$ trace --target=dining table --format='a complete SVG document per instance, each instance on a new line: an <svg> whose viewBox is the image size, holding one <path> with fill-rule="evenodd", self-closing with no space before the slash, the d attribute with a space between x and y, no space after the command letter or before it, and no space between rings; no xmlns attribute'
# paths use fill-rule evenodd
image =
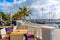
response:
<svg viewBox="0 0 60 40"><path fill-rule="evenodd" d="M0 26L0 28L8 28L12 26L10 26Z"/></svg>
<svg viewBox="0 0 60 40"><path fill-rule="evenodd" d="M10 40L23 40L24 36L24 35L28 33L28 30L26 29L19 29L17 30L13 30L10 34Z"/></svg>

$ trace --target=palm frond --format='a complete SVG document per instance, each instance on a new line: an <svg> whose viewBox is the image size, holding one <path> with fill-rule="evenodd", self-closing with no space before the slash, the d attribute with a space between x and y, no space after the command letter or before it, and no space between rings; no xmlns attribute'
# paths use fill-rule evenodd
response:
<svg viewBox="0 0 60 40"><path fill-rule="evenodd" d="M24 11L23 10L20 6L19 9L20 11Z"/></svg>

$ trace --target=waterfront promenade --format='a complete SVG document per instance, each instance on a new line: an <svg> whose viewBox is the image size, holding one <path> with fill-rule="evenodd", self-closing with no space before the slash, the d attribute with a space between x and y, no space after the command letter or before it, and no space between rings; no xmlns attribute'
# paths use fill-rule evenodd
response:
<svg viewBox="0 0 60 40"><path fill-rule="evenodd" d="M55 27L55 26L49 26L44 24L36 24L36 23L26 22L24 25L20 26L18 24L17 26L19 26L20 31L21 29L25 29L28 30L27 34L33 34L34 35L34 38L35 40L60 40L59 36L60 37L59 33L60 34L60 29ZM12 36L10 38L15 40L15 38L12 37ZM19 36L17 37L17 35L15 35L17 38L19 38ZM21 33L21 31L20 32L19 34L22 35L20 34ZM17 32L19 32L18 30ZM30 40L32 40L31 38ZM13 31L14 32L14 31ZM16 32L16 31L15 31ZM17 34L17 33L16 33ZM14 34L13 34L14 35ZM22 37L22 36L21 37ZM24 38L24 37L23 37ZM25 40L25 39L24 40Z"/></svg>
<svg viewBox="0 0 60 40"><path fill-rule="evenodd" d="M56 28L53 26L49 26L42 24L30 23L31 22L27 23L29 22L25 23L25 29L28 29L29 32L27 33L35 34L33 35L37 38L36 39L42 40L42 28Z"/></svg>
<svg viewBox="0 0 60 40"><path fill-rule="evenodd" d="M35 38L38 40L60 40L60 37L59 39L60 35L59 36L60 32L60 29L54 26L49 26L44 24L40 24L32 23L28 22L30 23L25 23L25 29L28 29L28 33L34 34Z"/></svg>

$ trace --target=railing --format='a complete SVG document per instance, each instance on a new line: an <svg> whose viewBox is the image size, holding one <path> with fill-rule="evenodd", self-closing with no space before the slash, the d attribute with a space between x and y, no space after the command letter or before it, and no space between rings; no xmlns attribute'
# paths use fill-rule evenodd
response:
<svg viewBox="0 0 60 40"><path fill-rule="evenodd" d="M35 37L39 39L42 39L42 32L41 28L43 25L31 23L26 23L25 25L25 29L28 29L28 33L34 34Z"/></svg>
<svg viewBox="0 0 60 40"><path fill-rule="evenodd" d="M31 23L26 23L25 25L25 29L28 29L28 33L34 34L35 37L39 39L42 39L42 28L46 27L45 28L47 27L48 28L53 26L48 26L43 24L39 24Z"/></svg>
<svg viewBox="0 0 60 40"><path fill-rule="evenodd" d="M42 35L41 28L37 28L29 26L27 27L26 25L27 30L28 28L28 33L34 34L34 36L40 39L42 39Z"/></svg>

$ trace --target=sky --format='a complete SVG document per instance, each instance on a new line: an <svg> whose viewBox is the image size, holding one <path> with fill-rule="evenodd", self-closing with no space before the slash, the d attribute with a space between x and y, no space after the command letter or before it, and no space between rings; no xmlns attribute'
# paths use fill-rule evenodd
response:
<svg viewBox="0 0 60 40"><path fill-rule="evenodd" d="M0 0L0 11L4 11L2 12L7 13L11 14L9 13L13 14L17 12L19 7L26 6L27 6L32 10L32 14L28 17L26 18L37 19L56 19L60 18L60 0Z"/></svg>

